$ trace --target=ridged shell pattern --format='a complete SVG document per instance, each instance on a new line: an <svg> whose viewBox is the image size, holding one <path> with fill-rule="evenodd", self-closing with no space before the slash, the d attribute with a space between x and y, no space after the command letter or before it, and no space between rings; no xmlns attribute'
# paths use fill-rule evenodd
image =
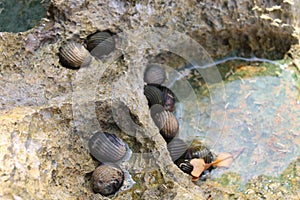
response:
<svg viewBox="0 0 300 200"><path fill-rule="evenodd" d="M124 179L124 174L122 170L118 165L110 163L106 163L101 165L95 169L92 175L92 181L93 189L95 193L99 193L105 196L107 196L113 194L118 191L121 186L122 186Z"/></svg>
<svg viewBox="0 0 300 200"><path fill-rule="evenodd" d="M145 85L144 88L144 94L146 97L147 98L149 107L150 107L156 104L162 105L163 101L162 91L160 89L153 85Z"/></svg>
<svg viewBox="0 0 300 200"><path fill-rule="evenodd" d="M160 132L164 139L168 142L169 142L175 137L178 132L179 128L179 125L177 119L173 113L168 111L161 111L163 112L156 113L154 117L154 121L157 126L160 130Z"/></svg>
<svg viewBox="0 0 300 200"><path fill-rule="evenodd" d="M188 148L187 144L182 140L179 138L175 138L169 143L168 143L167 147L169 152L172 159L172 161L174 161L183 156L187 150Z"/></svg>
<svg viewBox="0 0 300 200"><path fill-rule="evenodd" d="M165 111L166 110L172 112L174 111L175 105L175 94L168 88L164 86L156 84L148 84L144 86L144 94L146 97L147 98L149 107L154 106L152 105L158 104L163 106Z"/></svg>
<svg viewBox="0 0 300 200"><path fill-rule="evenodd" d="M98 132L96 132L89 140L88 144L90 152L98 161L103 162L117 162L124 158L127 152L127 147L126 143L115 135L113 134Z"/></svg>
<svg viewBox="0 0 300 200"><path fill-rule="evenodd" d="M166 78L166 72L164 68L161 65L157 64L148 64L144 73L144 82L146 82L148 84L161 84L165 82Z"/></svg>
<svg viewBox="0 0 300 200"><path fill-rule="evenodd" d="M144 81L146 84L144 87L144 94L147 98L151 116L155 124L159 129L160 133L167 143L167 147L173 162L184 172L191 175L194 167L191 163L195 158L203 159L205 163L210 163L214 161L215 157L213 153L209 149L202 145L197 141L196 143L192 143L192 146L188 147L186 143L177 136L179 129L179 125L178 121L173 113L175 108L175 104L176 100L175 95L172 90L162 85L161 85L166 79L166 73L164 69L159 65L153 64L149 64L146 68L144 75ZM214 167L212 167L207 170L203 171L201 175L208 172Z"/></svg>
<svg viewBox="0 0 300 200"><path fill-rule="evenodd" d="M175 94L168 88L164 86L159 86L157 87L161 90L162 94L162 104L165 110L172 112L174 111L175 103Z"/></svg>
<svg viewBox="0 0 300 200"><path fill-rule="evenodd" d="M106 55L110 54L111 52L115 50L115 40L113 36L107 31L100 31L102 32L97 32L88 36L87 39L87 48L91 53L94 56L99 59Z"/></svg>
<svg viewBox="0 0 300 200"><path fill-rule="evenodd" d="M191 172L190 169L191 164L189 164L192 159L199 158L204 160L206 164L207 163L210 163L214 161L215 159L215 155L205 146L200 142L196 140L194 140L191 145L192 146L189 146L187 150L183 153L181 157L174 161L175 164L184 172L188 174L192 173ZM200 178L201 180L205 180L205 177L203 176L205 173L209 173L215 167L210 167L202 173ZM181 145L174 145L174 149L175 148L181 149Z"/></svg>
<svg viewBox="0 0 300 200"><path fill-rule="evenodd" d="M185 155L185 158L189 159L196 158L200 158L204 159L205 163L210 163L214 161L215 157L211 151L206 147L204 146L199 145L197 146L191 146L187 151Z"/></svg>
<svg viewBox="0 0 300 200"><path fill-rule="evenodd" d="M79 68L82 66L88 65L91 61L92 58L90 54L84 46L76 42L72 41L73 42L69 42L63 45L62 46L59 51L60 51L60 62L61 62L63 66L71 68Z"/></svg>

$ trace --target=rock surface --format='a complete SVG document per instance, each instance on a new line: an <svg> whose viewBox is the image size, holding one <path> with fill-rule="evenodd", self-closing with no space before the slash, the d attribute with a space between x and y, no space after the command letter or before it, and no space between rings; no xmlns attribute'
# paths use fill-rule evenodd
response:
<svg viewBox="0 0 300 200"><path fill-rule="evenodd" d="M123 167L127 169L136 183L131 189L118 193L115 199L198 199L247 197L262 187L254 183L254 189L245 194L238 193L233 186L224 186L212 181L198 186L191 182L191 178L179 170L172 162L164 141L150 118L146 100L143 94L143 74L147 61L161 52L147 44L147 28L159 28L155 34L159 39L150 41L157 47L166 35L171 40L166 43L162 42L162 47L171 47L185 37L171 37L175 30L198 41L212 58L219 58L236 52L243 56L253 55L275 59L283 57L293 44L298 44L296 22L292 11L295 1L238 1L215 1L207 0L199 2L191 1L183 2L154 0L147 3L140 1L105 0L101 1L63 0L51 0L48 19L42 19L40 25L26 32L16 34L0 32L0 91L1 95L0 134L1 138L0 197L6 199L105 199L101 195L93 193L90 183L90 175L98 163L89 155L86 145L91 133L99 129L115 133L127 142L133 152L133 156ZM58 54L60 46L67 40L74 40L83 44L86 37L98 30L109 30L117 34L125 33L127 40L121 42L120 49L101 62L94 59L89 67L76 70L64 68L59 62ZM299 181L299 160L291 165L291 174L298 173L298 175L288 177L289 183L294 186L295 181ZM297 193L286 192L292 197L296 197ZM295 50L294 57L299 59L299 54ZM273 198L276 193L265 194ZM204 63L210 59L202 58Z"/></svg>

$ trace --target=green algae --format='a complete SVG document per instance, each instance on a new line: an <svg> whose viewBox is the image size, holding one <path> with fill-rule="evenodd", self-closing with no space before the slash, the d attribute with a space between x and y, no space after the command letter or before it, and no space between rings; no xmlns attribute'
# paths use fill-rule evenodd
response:
<svg viewBox="0 0 300 200"><path fill-rule="evenodd" d="M46 11L45 7L47 3L44 1L42 4L40 0L35 0L31 1L25 0L19 1L21 0L5 0L1 2L0 3L0 32L23 32L32 28L40 23L41 18L46 17Z"/></svg>

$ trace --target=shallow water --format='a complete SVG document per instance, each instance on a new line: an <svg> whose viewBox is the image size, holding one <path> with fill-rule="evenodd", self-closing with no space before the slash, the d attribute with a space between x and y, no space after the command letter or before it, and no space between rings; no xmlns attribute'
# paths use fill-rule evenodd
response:
<svg viewBox="0 0 300 200"><path fill-rule="evenodd" d="M221 83L222 87L211 87L209 92L202 86L193 86L194 91L197 95L197 100L199 104L197 122L191 122L189 117L183 117L180 122L189 121L185 128L190 127L188 134L181 132L181 137L187 139L195 138L199 139L209 146L213 152L217 153L222 152L236 152L242 149L244 150L234 161L228 170L215 170L213 174L214 178L220 177L223 173L234 172L241 176L243 183L245 183L250 179L262 175L269 175L277 177L281 174L286 167L300 155L300 139L299 135L300 127L300 121L299 84L300 76L296 68L289 66L287 60L283 65L274 61L260 63L254 62L233 62L229 63L232 73L228 73ZM218 93L223 86L225 90L225 96L224 101L220 101L217 107L212 101L210 92ZM194 101L194 107L186 108L185 112L190 112L194 115L196 105ZM220 69L226 65L224 62L217 67ZM195 77L189 77L189 80L195 80Z"/></svg>

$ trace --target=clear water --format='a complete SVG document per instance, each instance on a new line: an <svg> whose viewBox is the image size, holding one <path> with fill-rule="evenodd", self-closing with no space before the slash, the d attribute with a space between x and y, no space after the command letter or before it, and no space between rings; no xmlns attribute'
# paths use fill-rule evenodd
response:
<svg viewBox="0 0 300 200"><path fill-rule="evenodd" d="M213 177L218 177L227 172L233 172L239 174L245 183L250 179L260 175L269 175L277 177L281 174L286 167L300 155L300 101L299 96L300 74L295 68L291 67L287 64L280 64L275 61L262 60L264 63L258 65L256 57L250 62L237 62L240 64L229 63L240 67L234 68L234 74L227 76L222 83L218 83L223 87L211 87L208 93L203 87L193 87L195 93L198 93L197 100L199 105L198 112L197 121L191 122L188 117L184 117L180 122L188 121L188 125L184 128L190 127L190 131L181 134L181 137L188 139L196 138L202 141L211 148L211 150L217 154L220 152L236 152L244 148L242 153L236 158L228 170L215 170ZM225 96L224 101L220 101L217 106L213 103L209 92L215 93L224 93L219 88L225 88ZM194 107L186 108L184 112L194 113L196 102L194 102ZM219 69L225 66L219 65ZM250 61L252 59L245 59L243 60ZM235 60L236 58L226 60ZM225 62L216 62L219 64Z"/></svg>

